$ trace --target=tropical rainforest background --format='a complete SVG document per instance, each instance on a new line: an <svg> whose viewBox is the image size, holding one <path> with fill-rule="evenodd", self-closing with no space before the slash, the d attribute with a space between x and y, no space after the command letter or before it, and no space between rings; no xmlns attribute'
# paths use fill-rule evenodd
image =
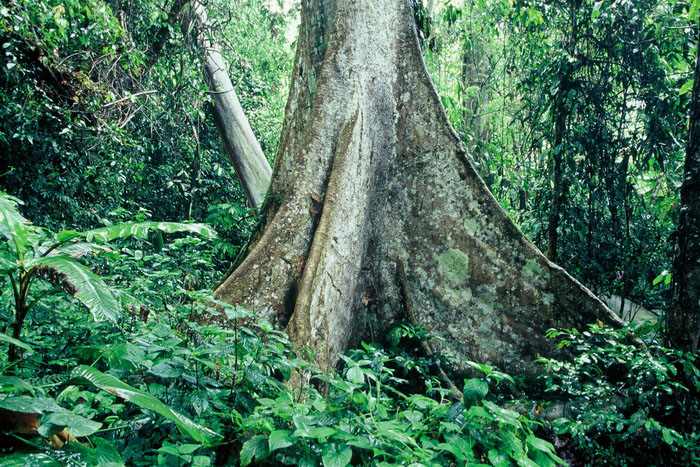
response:
<svg viewBox="0 0 700 467"><path fill-rule="evenodd" d="M203 76L200 54L175 17L177 0L8 0L0 6L0 228L6 240L0 247L0 417L2 465L209 465L213 464L402 465L700 464L700 374L694 354L664 341L664 316L668 309L698 40L698 0L452 0L412 1L425 62L451 122L487 185L520 229L553 259L633 323L620 331L593 322L589 329L550 330L549 337L570 350L568 360L540 359L542 376L532 382L476 361L458 396L443 386L440 357L420 352L429 334L406 322L381 340L348 353L337 373L324 374L291 348L285 335L240 307L216 302L209 291L225 276L257 223L225 153L211 111L211 94ZM292 68L300 5L290 0L212 0L203 3L238 97L267 159L274 165ZM302 369L324 383L299 390L283 382ZM212 325L211 314L224 314L233 325Z"/></svg>

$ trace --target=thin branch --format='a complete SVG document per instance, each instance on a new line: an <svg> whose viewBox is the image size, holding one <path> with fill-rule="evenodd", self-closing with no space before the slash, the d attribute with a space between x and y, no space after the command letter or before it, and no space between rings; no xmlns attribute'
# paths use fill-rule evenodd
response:
<svg viewBox="0 0 700 467"><path fill-rule="evenodd" d="M104 105L101 107L104 109L135 97L142 95L146 95L155 93L159 92L156 90L146 90L148 91L143 91L135 93Z"/></svg>

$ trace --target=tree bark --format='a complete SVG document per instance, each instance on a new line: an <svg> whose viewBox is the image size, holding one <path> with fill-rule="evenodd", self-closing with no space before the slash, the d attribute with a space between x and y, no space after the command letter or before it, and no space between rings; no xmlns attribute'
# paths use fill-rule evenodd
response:
<svg viewBox="0 0 700 467"><path fill-rule="evenodd" d="M620 325L621 321L595 296L556 265L549 261L520 233L481 180L449 122L421 58L410 2L406 0L307 0L302 3L302 22L280 148L262 222L249 245L247 256L215 292L216 298L245 306L289 333L295 345L311 347L321 367L333 367L342 353L362 339L378 338L399 321L412 321L448 342L432 341L429 348L455 358L449 371L467 372L467 359L489 362L513 372L533 372L536 354L554 355L558 350L542 336L551 327L581 327L598 319Z"/></svg>
<svg viewBox="0 0 700 467"><path fill-rule="evenodd" d="M184 34L191 34L194 43L202 56L204 76L211 92L215 122L223 141L225 150L231 161L251 207L257 212L261 207L270 183L272 170L249 124L238 99L228 74L228 67L216 44L212 39L205 8L199 1L193 0L185 8L181 17L181 27Z"/></svg>
<svg viewBox="0 0 700 467"><path fill-rule="evenodd" d="M674 262L673 274L672 303L667 319L667 332L670 343L676 347L684 350L697 351L700 338L700 49L696 59L689 118L688 139L683 183L681 189L681 205L678 228L676 233L677 245L677 255ZM700 44L700 24L697 24L697 34L698 44Z"/></svg>

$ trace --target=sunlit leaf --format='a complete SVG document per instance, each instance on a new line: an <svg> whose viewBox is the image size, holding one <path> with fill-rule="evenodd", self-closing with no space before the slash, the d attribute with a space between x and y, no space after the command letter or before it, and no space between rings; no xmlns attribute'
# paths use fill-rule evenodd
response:
<svg viewBox="0 0 700 467"><path fill-rule="evenodd" d="M23 203L16 198L0 192L0 233L9 240L14 243L18 256L22 255L29 243L30 227L30 222L19 213L17 206Z"/></svg>
<svg viewBox="0 0 700 467"><path fill-rule="evenodd" d="M679 95L683 95L691 90L693 86L694 82L693 80L690 80L683 84L679 90Z"/></svg>
<svg viewBox="0 0 700 467"><path fill-rule="evenodd" d="M105 283L85 266L66 256L48 256L35 259L30 263L31 267L48 267L59 273L72 289L72 295L87 307L96 321L108 320L116 323L120 313L119 303Z"/></svg>
<svg viewBox="0 0 700 467"><path fill-rule="evenodd" d="M8 343L24 349L30 352L31 353L33 353L33 349L30 346L23 342L17 339L11 337L4 334L0 333L0 342L6 342Z"/></svg>
<svg viewBox="0 0 700 467"><path fill-rule="evenodd" d="M120 238L126 238L131 237L144 238L148 237L149 232L156 230L166 233L186 232L200 235L205 238L210 239L216 238L216 234L215 230L204 224L192 223L158 222L148 221L146 222L135 222L123 223L105 227L90 230L79 234L87 239L87 241L108 242Z"/></svg>

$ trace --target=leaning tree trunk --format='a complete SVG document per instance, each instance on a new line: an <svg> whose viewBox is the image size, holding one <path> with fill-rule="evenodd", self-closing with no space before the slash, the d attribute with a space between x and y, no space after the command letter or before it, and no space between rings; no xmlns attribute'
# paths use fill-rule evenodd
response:
<svg viewBox="0 0 700 467"><path fill-rule="evenodd" d="M547 260L516 228L477 174L460 141L450 125L422 61L409 0L305 0L302 7L302 23L282 138L263 221L250 244L246 257L216 291L217 298L245 306L289 332L294 343L311 347L321 367L335 366L341 353L362 339L377 339L394 323L411 320L449 343L431 342L432 350L456 357L454 370L466 370L465 358L491 362L513 371L531 372L536 354L552 354L556 350L542 335L550 327L582 327L596 319L622 324L605 305L563 270Z"/></svg>
<svg viewBox="0 0 700 467"><path fill-rule="evenodd" d="M693 90L691 98L684 178L681 190L681 206L678 229L676 235L678 248L672 275L673 283L672 303L667 319L667 331L669 340L672 345L685 350L697 351L700 340L700 24L698 24L697 36L699 45L696 59Z"/></svg>
<svg viewBox="0 0 700 467"><path fill-rule="evenodd" d="M231 161L251 207L256 211L261 207L270 183L272 171L251 128L240 104L229 77L226 63L216 44L212 39L205 8L199 1L193 0L185 7L181 16L181 27L184 34L190 34L196 47L202 56L204 77L210 89L213 102L213 111L216 124L224 144L225 150Z"/></svg>

